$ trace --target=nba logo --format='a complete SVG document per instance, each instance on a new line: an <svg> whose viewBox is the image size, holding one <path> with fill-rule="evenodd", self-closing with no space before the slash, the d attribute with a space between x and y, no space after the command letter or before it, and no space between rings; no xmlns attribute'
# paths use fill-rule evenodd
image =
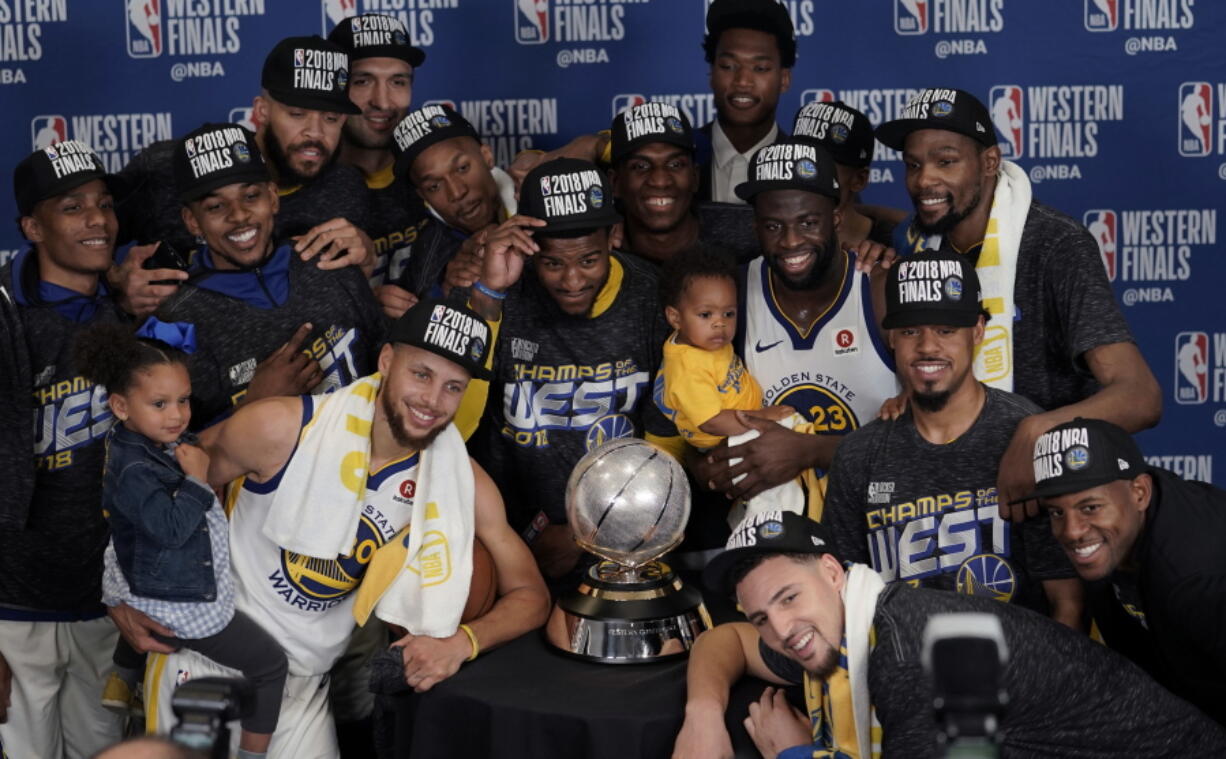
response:
<svg viewBox="0 0 1226 759"><path fill-rule="evenodd" d="M612 113L613 117L629 109L646 103L647 99L642 94L620 94L614 96L612 100Z"/></svg>
<svg viewBox="0 0 1226 759"><path fill-rule="evenodd" d="M33 118L31 124L31 130L33 150L41 150L50 146L67 140L67 121L62 115L41 115Z"/></svg>
<svg viewBox="0 0 1226 759"><path fill-rule="evenodd" d="M1002 157L1008 159L1017 159L1023 156L1023 90L1017 85L999 85L991 88L989 101L990 103L992 119L998 133L1003 139L1001 146Z"/></svg>
<svg viewBox="0 0 1226 759"><path fill-rule="evenodd" d="M521 44L542 44L549 40L549 0L513 0L516 6L515 23L515 40Z"/></svg>
<svg viewBox="0 0 1226 759"><path fill-rule="evenodd" d="M1208 336L1205 332L1189 331L1177 333L1175 345L1175 398L1177 403L1187 405L1206 403L1208 395Z"/></svg>
<svg viewBox="0 0 1226 759"><path fill-rule="evenodd" d="M836 98L834 91L829 89L807 89L802 92L800 100L802 106L812 102L834 102Z"/></svg>
<svg viewBox="0 0 1226 759"><path fill-rule="evenodd" d="M458 112L458 109L454 101L443 99L427 100L423 105L423 107L430 106L444 106Z"/></svg>
<svg viewBox="0 0 1226 759"><path fill-rule="evenodd" d="M341 23L344 19L357 15L357 0L321 0L322 20L322 35L326 37L334 27Z"/></svg>
<svg viewBox="0 0 1226 759"><path fill-rule="evenodd" d="M161 0L126 0L126 19L127 51L129 56L135 58L151 58L160 56L163 49L162 27L160 10Z"/></svg>
<svg viewBox="0 0 1226 759"><path fill-rule="evenodd" d="M253 132L257 131L259 126L256 120L253 107L241 107L239 108L234 108L229 111L228 121L241 126Z"/></svg>
<svg viewBox="0 0 1226 759"><path fill-rule="evenodd" d="M1210 84L1206 82L1184 82L1179 89L1179 111L1180 115L1179 138L1179 152L1181 156L1190 157L1208 156L1212 151L1213 92Z"/></svg>
<svg viewBox="0 0 1226 759"><path fill-rule="evenodd" d="M1104 209L1094 209L1084 212L1083 223L1094 238L1098 246L1109 280L1115 281L1117 270L1116 265L1117 217L1115 211Z"/></svg>
<svg viewBox="0 0 1226 759"><path fill-rule="evenodd" d="M545 176L540 179L541 196L549 196L552 194L551 183L551 177Z"/></svg>
<svg viewBox="0 0 1226 759"><path fill-rule="evenodd" d="M900 35L921 35L927 33L929 26L929 0L894 0L894 28L896 33Z"/></svg>
<svg viewBox="0 0 1226 759"><path fill-rule="evenodd" d="M1093 32L1107 32L1116 30L1118 26L1119 0L1084 0L1084 25L1087 30Z"/></svg>

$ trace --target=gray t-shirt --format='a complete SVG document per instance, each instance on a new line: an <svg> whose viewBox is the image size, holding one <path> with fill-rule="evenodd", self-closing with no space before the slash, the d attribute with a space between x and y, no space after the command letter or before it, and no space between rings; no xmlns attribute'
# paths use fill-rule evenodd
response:
<svg viewBox="0 0 1226 759"><path fill-rule="evenodd" d="M992 601L894 585L880 594L873 622L877 642L869 658L868 686L882 731L882 759L922 759L939 756L931 678L924 673L921 661L923 632L929 617L936 613L987 612L1000 619L1009 655L1000 679L1009 700L1001 724L1001 758L1115 759L1122 756L1179 759L1226 756L1226 732L1189 704L1166 691L1132 663L1084 635L1024 609ZM796 662L760 645L765 663L778 677L799 684L805 675Z"/></svg>
<svg viewBox="0 0 1226 759"><path fill-rule="evenodd" d="M943 445L930 443L919 434L910 410L894 421L876 420L847 436L837 449L832 466L822 521L831 528L840 559L871 565L886 582L903 582L1015 602L1043 613L1047 606L1040 581L1076 576L1063 551L1054 540L1046 512L1017 526L999 516L996 487L999 462L1020 420L1039 411L1033 403L1017 395L987 387L984 405L974 424L956 440Z"/></svg>

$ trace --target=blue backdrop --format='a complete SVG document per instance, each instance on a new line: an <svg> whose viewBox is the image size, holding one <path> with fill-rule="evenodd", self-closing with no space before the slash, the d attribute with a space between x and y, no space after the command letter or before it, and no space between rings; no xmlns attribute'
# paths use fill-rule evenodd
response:
<svg viewBox="0 0 1226 759"><path fill-rule="evenodd" d="M1161 427L1140 437L1146 455L1182 474L1226 485L1226 318L1219 291L1226 274L1217 243L1220 199L1226 189L1226 57L1221 53L1220 30L1226 27L1226 3L1186 0L785 0L799 34L799 59L779 112L786 127L799 105L813 99L842 99L862 109L876 125L896 115L916 88L940 84L968 89L990 104L1006 153L1029 171L1037 197L1083 221L1099 239L1105 265L1144 354L1165 389ZM114 170L152 141L182 135L205 121L248 119L263 57L284 36L329 32L338 19L360 12L381 12L399 17L429 57L417 76L415 102L450 101L476 125L503 163L523 147L556 147L574 134L606 128L614 111L647 98L673 101L699 125L714 117L700 46L706 0L0 0L1 206L15 215L9 180L14 164L36 146L71 137L88 142ZM879 147L867 201L908 208L897 153ZM0 230L0 261L12 256L23 243L13 224Z"/></svg>

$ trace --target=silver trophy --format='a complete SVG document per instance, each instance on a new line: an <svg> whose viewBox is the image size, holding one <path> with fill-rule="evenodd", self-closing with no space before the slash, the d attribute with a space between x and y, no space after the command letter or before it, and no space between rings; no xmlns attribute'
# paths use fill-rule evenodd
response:
<svg viewBox="0 0 1226 759"><path fill-rule="evenodd" d="M545 628L547 640L564 652L588 660L609 663L652 662L687 654L696 637L712 625L699 590L684 586L669 567L658 558L679 545L690 514L690 488L683 469L665 450L637 438L618 438L589 451L576 465L567 483L566 508L570 527L579 546L605 560L591 566L578 588L560 597Z"/></svg>

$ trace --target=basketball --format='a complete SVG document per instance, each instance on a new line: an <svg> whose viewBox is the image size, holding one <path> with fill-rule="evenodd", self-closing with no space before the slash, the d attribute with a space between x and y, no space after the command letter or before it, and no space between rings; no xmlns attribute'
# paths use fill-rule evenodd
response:
<svg viewBox="0 0 1226 759"><path fill-rule="evenodd" d="M493 560L489 552L478 538L474 537L473 544L473 566L468 598L462 613L461 622L469 622L487 613L495 603L497 596L497 576Z"/></svg>

